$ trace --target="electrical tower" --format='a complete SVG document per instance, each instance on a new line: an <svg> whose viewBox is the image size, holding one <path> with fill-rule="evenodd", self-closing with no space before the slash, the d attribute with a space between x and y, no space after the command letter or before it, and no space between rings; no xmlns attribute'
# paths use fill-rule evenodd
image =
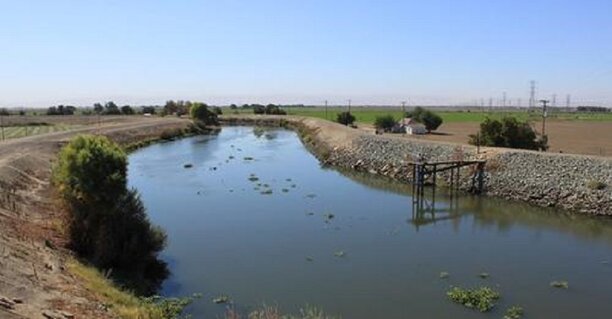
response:
<svg viewBox="0 0 612 319"><path fill-rule="evenodd" d="M572 95L568 94L566 96L566 107L569 108L571 107L571 96Z"/></svg>
<svg viewBox="0 0 612 319"><path fill-rule="evenodd" d="M506 105L507 97L506 92L503 92L502 99L502 107L504 107L505 109Z"/></svg>
<svg viewBox="0 0 612 319"><path fill-rule="evenodd" d="M536 82L532 80L530 83L530 93L529 104L529 108L531 108L535 107L535 96L536 86Z"/></svg>
<svg viewBox="0 0 612 319"><path fill-rule="evenodd" d="M551 106L554 107L556 107L556 100L557 96L558 95L554 94L552 96Z"/></svg>

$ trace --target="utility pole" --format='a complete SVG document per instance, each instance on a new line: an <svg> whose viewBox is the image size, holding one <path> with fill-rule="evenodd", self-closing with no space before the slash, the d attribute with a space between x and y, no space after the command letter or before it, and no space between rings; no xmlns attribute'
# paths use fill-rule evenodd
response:
<svg viewBox="0 0 612 319"><path fill-rule="evenodd" d="M349 99L348 102L348 113L352 112L351 111L351 99Z"/></svg>
<svg viewBox="0 0 612 319"><path fill-rule="evenodd" d="M3 119L4 115L2 114L0 114L0 128L2 140L3 142L5 139L4 130Z"/></svg>
<svg viewBox="0 0 612 319"><path fill-rule="evenodd" d="M545 124L547 116L547 104L551 101L547 100L540 100L539 102L543 103L542 104L542 119L543 117L542 126L542 136L545 136Z"/></svg>
<svg viewBox="0 0 612 319"><path fill-rule="evenodd" d="M328 120L328 102L329 101L325 100L325 119Z"/></svg>
<svg viewBox="0 0 612 319"><path fill-rule="evenodd" d="M536 82L532 80L530 83L530 90L529 107L530 109L534 107L535 107L535 98Z"/></svg>

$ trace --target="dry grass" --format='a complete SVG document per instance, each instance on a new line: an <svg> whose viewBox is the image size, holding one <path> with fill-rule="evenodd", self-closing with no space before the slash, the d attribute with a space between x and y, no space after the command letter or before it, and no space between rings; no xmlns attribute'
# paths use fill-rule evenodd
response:
<svg viewBox="0 0 612 319"><path fill-rule="evenodd" d="M87 289L95 295L100 301L109 306L114 313L120 318L125 319L163 319L161 312L155 305L144 303L141 299L130 293L120 289L113 283L102 275L99 271L92 267L87 266L74 260L67 263L68 269L73 275L77 276Z"/></svg>

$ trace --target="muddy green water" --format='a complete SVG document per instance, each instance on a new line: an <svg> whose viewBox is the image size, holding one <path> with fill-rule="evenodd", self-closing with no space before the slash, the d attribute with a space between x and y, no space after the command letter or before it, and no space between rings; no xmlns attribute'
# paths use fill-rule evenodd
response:
<svg viewBox="0 0 612 319"><path fill-rule="evenodd" d="M130 155L129 184L139 190L152 220L167 230L169 244L162 257L169 263L172 275L163 286L163 295L178 296L199 292L205 295L189 309L196 319L221 317L227 306L212 303L210 298L222 294L230 296L237 310L246 311L263 305L277 305L284 311L293 313L306 304L321 306L326 312L348 318L502 318L506 306L519 305L525 309L526 318L610 318L612 314L612 225L611 221L563 214L559 212L488 198L462 197L452 203L443 193L436 199L436 216L418 214L412 211L410 187L371 176L351 174L322 166L304 147L295 133L287 130L255 131L250 127L225 127L219 135L194 137L144 148ZM495 288L503 295L492 312L482 314L448 301L445 293L451 285L470 287L485 285ZM569 281L569 290L551 288L550 281ZM486 280L478 276L482 271L491 275ZM449 278L441 279L440 272L449 272Z"/></svg>

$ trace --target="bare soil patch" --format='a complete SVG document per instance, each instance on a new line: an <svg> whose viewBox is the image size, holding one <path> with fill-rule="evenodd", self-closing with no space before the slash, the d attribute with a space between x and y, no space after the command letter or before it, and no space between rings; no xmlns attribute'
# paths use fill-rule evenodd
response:
<svg viewBox="0 0 612 319"><path fill-rule="evenodd" d="M604 121L580 121L550 120L546 122L546 132L549 137L550 152L559 153L566 153L612 157L612 122ZM438 130L432 134L420 136L410 135L404 137L424 140L448 142L467 144L469 140L469 135L477 132L479 128L479 123L473 122L454 122L442 124ZM541 122L536 122L532 124L538 132L541 130ZM360 124L360 127L373 132L371 125Z"/></svg>

